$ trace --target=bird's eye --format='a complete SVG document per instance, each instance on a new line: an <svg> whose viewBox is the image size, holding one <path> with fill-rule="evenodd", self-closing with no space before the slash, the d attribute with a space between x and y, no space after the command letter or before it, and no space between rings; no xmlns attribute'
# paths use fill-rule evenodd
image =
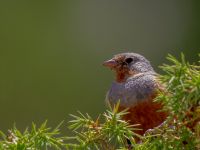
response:
<svg viewBox="0 0 200 150"><path fill-rule="evenodd" d="M126 58L125 61L128 65L130 63L134 60L131 58Z"/></svg>

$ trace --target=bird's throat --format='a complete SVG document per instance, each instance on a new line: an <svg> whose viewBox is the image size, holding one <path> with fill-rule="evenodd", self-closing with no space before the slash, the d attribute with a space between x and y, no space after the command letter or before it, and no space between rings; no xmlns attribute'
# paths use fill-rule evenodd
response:
<svg viewBox="0 0 200 150"><path fill-rule="evenodd" d="M119 83L125 82L129 77L135 75L133 74L137 74L135 72L126 70L119 70L117 71L116 72L116 81Z"/></svg>
<svg viewBox="0 0 200 150"><path fill-rule="evenodd" d="M125 81L127 79L126 74L122 73L117 73L116 80L116 81L120 83Z"/></svg>

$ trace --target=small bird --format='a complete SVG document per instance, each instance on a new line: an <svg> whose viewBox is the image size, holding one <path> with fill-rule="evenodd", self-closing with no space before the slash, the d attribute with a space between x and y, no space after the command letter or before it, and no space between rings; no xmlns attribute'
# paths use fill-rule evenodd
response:
<svg viewBox="0 0 200 150"><path fill-rule="evenodd" d="M160 84L156 78L157 75L150 63L145 57L139 54L135 53L121 53L116 55L111 59L104 62L103 65L110 68L110 69L115 71L116 76L115 80L112 84L107 94L106 99L111 105L116 104L120 100L119 110L123 110L127 108L129 113L122 118L126 120L131 124L141 124L137 127L141 129L135 132L141 135L143 135L148 129L152 129L157 126L158 126L164 122L167 116L167 112L159 111L164 106L159 102L153 102L154 98L158 95L158 90L163 90L163 86Z"/></svg>

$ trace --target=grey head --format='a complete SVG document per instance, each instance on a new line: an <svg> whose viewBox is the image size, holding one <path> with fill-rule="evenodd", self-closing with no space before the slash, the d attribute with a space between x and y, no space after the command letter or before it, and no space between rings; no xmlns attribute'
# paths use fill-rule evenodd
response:
<svg viewBox="0 0 200 150"><path fill-rule="evenodd" d="M116 81L119 82L123 82L131 76L132 76L139 73L143 73L150 72L154 73L154 71L149 61L143 56L139 54L135 53L119 53L121 54L114 55L114 56L112 59L108 60L103 63L104 66L108 67L116 72Z"/></svg>
<svg viewBox="0 0 200 150"><path fill-rule="evenodd" d="M153 69L149 61L143 56L139 54L133 53L123 53L115 55L112 59L111 59L104 62L104 66L108 67L116 72L116 81L112 83L112 84L107 94L106 100L110 101L112 103L116 103L119 99L120 101L120 105L129 106L133 105L139 102L141 102L147 99L150 95L156 91L157 87L155 80L155 76L156 74Z"/></svg>

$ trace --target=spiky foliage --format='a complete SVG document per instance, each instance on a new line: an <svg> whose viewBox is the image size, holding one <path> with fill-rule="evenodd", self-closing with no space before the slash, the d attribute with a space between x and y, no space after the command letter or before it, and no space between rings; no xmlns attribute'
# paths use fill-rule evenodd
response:
<svg viewBox="0 0 200 150"><path fill-rule="evenodd" d="M137 130L137 125L131 125L125 121L121 119L123 115L129 113L125 110L120 112L118 110L119 106L119 102L118 104L106 111L103 115L99 116L96 120L93 120L88 114L84 115L83 114L79 112L79 116L71 115L74 119L75 120L70 121L71 125L69 126L73 131L77 135L73 138L77 140L77 143L68 145L67 148L72 149L70 148L77 149L90 149L94 150L95 149L99 150L100 149L113 150L128 147L127 140L128 139L130 139L131 143L134 144L134 137L138 136L140 136L135 133L134 134L134 130ZM103 119L102 123L99 121Z"/></svg>
<svg viewBox="0 0 200 150"><path fill-rule="evenodd" d="M7 135L5 135L2 131L1 133L2 139L0 142L0 149L3 150L37 150L46 149L46 150L51 147L55 149L62 149L63 146L64 148L64 144L63 142L64 138L62 137L55 137L59 135L59 128L62 123L59 124L56 128L52 129L47 127L47 121L45 121L38 129L34 123L32 123L32 127L31 130L26 129L23 133L21 132L15 127L11 130L9 130Z"/></svg>
<svg viewBox="0 0 200 150"><path fill-rule="evenodd" d="M165 110L169 110L169 116L165 123L154 129L151 133L147 133L151 135L157 134L153 138L149 139L149 145L150 145L157 149L172 149L176 150L183 149L200 149L200 89L200 68L199 64L191 64L186 61L184 56L185 55L181 54L181 59L179 62L174 56L170 55L166 58L172 63L169 65L165 64L161 67L166 74L159 77L161 82L166 85L166 89L162 94L161 92L157 100L162 101L165 105Z"/></svg>

